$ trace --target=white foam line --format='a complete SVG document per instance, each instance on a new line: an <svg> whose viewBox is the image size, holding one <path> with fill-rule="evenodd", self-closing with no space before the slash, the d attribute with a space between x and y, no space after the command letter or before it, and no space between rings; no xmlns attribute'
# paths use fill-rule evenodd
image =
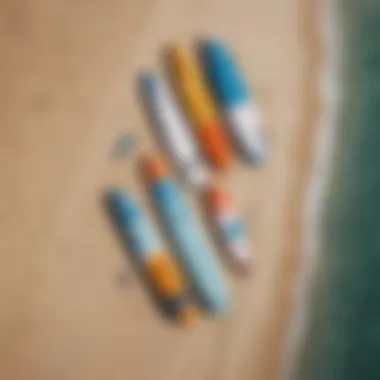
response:
<svg viewBox="0 0 380 380"><path fill-rule="evenodd" d="M285 344L284 359L280 374L280 380L294 380L302 351L305 347L306 336L310 319L310 306L309 298L315 279L315 274L322 259L320 222L321 218L321 204L326 195L328 187L332 179L331 163L333 159L334 137L338 111L341 97L339 81L339 76L342 55L340 37L341 26L339 22L337 3L332 0L324 0L319 24L324 56L324 61L319 81L319 94L321 101L321 111L316 140L312 177L307 191L304 218L304 228L302 254L300 266L293 290L294 309Z"/></svg>

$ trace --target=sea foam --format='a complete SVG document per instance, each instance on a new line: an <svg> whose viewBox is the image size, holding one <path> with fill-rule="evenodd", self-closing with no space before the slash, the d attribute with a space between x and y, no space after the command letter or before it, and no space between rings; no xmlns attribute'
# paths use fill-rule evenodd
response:
<svg viewBox="0 0 380 380"><path fill-rule="evenodd" d="M332 179L331 165L334 154L334 133L337 122L339 106L341 101L340 72L342 54L341 50L339 18L337 2L329 0L323 0L317 22L322 43L322 59L320 75L318 81L318 90L321 104L317 130L317 136L313 147L314 151L311 178L308 186L304 211L303 234L303 243L301 252L300 265L294 287L294 307L287 335L280 378L284 380L301 380L298 370L303 351L307 343L311 308L311 294L314 287L318 285L320 271L323 267L323 254L321 246L321 233L322 205Z"/></svg>

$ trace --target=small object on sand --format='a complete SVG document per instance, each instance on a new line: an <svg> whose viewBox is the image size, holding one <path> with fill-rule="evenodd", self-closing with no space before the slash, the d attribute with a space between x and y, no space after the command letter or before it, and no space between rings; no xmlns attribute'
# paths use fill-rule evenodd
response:
<svg viewBox="0 0 380 380"><path fill-rule="evenodd" d="M239 214L236 206L233 201L231 194L225 189L216 185L211 185L204 189L204 199L206 212L209 216L221 245L222 250L226 256L227 261L232 267L236 271L240 274L247 274L251 269L253 258L251 249L246 232L245 226Z"/></svg>
<svg viewBox="0 0 380 380"><path fill-rule="evenodd" d="M142 171L151 196L175 246L175 251L182 266L193 286L194 291L202 307L210 314L225 314L230 309L230 301L229 286L215 257L209 245L200 223L183 193L171 175L166 165L160 157L155 155L149 155L142 161Z"/></svg>
<svg viewBox="0 0 380 380"><path fill-rule="evenodd" d="M183 276L171 255L163 248L160 240L150 224L148 219L142 209L135 200L128 192L120 189L109 190L107 199L111 215L115 221L124 243L130 251L135 262L148 277L155 291L162 301L165 308L181 325L188 325L194 323L197 317L197 312L191 301Z"/></svg>
<svg viewBox="0 0 380 380"><path fill-rule="evenodd" d="M267 154L264 138L262 131L261 118L257 105L253 100L252 94L241 69L238 65L232 52L227 44L221 40L214 38L204 38L200 44L200 49L204 67L214 92L222 110L229 128L239 147L246 161L258 164L265 162Z"/></svg>
<svg viewBox="0 0 380 380"><path fill-rule="evenodd" d="M134 136L130 133L126 133L124 132L118 136L114 144L114 146L112 152L114 156L119 158L122 157L129 156L133 151L135 143Z"/></svg>

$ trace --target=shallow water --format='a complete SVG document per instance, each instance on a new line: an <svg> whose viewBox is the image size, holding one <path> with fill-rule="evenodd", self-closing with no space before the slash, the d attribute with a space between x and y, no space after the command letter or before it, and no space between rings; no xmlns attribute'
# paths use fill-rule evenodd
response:
<svg viewBox="0 0 380 380"><path fill-rule="evenodd" d="M331 166L331 177L321 205L321 237L318 267L314 272L312 290L309 296L310 308L305 336L294 379L303 380L362 380L380 379L380 0L339 0L338 5L342 42L342 67L339 73L342 98L338 113L338 120L335 126L334 151Z"/></svg>

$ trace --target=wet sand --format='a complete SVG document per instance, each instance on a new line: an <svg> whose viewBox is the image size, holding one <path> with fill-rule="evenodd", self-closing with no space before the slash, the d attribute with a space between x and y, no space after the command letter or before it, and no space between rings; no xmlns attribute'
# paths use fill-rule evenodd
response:
<svg viewBox="0 0 380 380"><path fill-rule="evenodd" d="M0 3L0 168L2 187L0 206L0 310L0 378L16 380L75 379L145 379L190 380L275 379L278 372L291 303L291 290L300 255L301 223L311 160L311 145L314 134L316 53L312 53L316 40L313 28L316 4L301 8L299 0L238 1L198 0L89 1L37 0L33 2L5 0ZM271 144L271 160L265 169L255 170L237 164L232 173L220 179L231 189L244 212L256 251L257 267L255 276L242 280L230 278L234 296L234 306L230 316L218 320L206 319L190 331L182 331L168 324L159 316L134 275L102 209L101 196L104 188L115 183L130 187L148 207L148 203L135 170L135 157L114 162L110 154L114 140L121 130L133 131L139 152L156 147L136 100L135 81L138 70L144 67L159 67L159 46L168 41L187 41L203 32L212 32L226 38L235 48L255 87Z"/></svg>

